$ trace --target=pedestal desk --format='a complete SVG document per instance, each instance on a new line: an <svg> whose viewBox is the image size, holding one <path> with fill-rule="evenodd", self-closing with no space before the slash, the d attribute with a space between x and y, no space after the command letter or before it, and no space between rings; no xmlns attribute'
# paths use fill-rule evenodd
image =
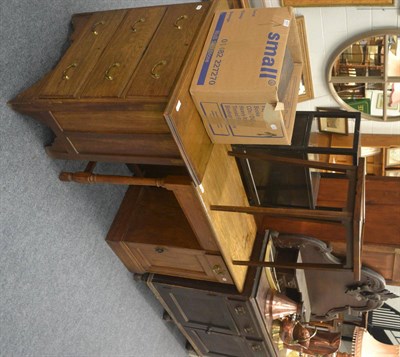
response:
<svg viewBox="0 0 400 357"><path fill-rule="evenodd" d="M172 184L167 187L171 192L161 192L165 188L130 188L111 229L107 240L116 253L132 272L147 272L215 281L235 285L240 292L243 288L247 267L233 265L232 260L249 260L256 234L256 223L251 215L210 211L209 204L249 205L235 160L227 155L228 145L212 145L189 93L189 88L213 15L215 11L235 6L229 0L100 12L74 15L73 20L75 30L71 37L72 44L52 71L40 81L10 101L11 108L35 118L50 127L56 135L54 142L46 150L51 157L63 159L118 162L153 165L179 166L186 169L185 184ZM158 204L160 208L146 221L141 219L144 210L150 210ZM171 219L159 219L169 211ZM187 263L179 268L179 261Z"/></svg>

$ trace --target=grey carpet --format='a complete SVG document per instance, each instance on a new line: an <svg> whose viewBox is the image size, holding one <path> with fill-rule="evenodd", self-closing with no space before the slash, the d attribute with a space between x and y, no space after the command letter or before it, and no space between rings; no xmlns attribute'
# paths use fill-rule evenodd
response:
<svg viewBox="0 0 400 357"><path fill-rule="evenodd" d="M50 130L32 119L15 113L6 106L6 102L22 90L30 86L52 68L60 56L66 41L70 18L73 13L118 8L160 4L169 1L85 0L1 0L0 9L1 42L0 55L1 81L0 170L1 179L0 210L0 356L185 356L184 341L175 327L161 320L162 308L145 285L133 281L132 277L103 240L127 188L101 185L93 186L61 183L56 177L62 169L82 169L84 164L49 159L43 147L53 139ZM126 172L122 165L102 164L101 170L108 172Z"/></svg>

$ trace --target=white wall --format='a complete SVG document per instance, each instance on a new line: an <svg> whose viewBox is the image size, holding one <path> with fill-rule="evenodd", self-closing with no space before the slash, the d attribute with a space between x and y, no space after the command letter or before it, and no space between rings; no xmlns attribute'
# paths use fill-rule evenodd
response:
<svg viewBox="0 0 400 357"><path fill-rule="evenodd" d="M344 42L348 39L360 33L386 27L392 27L400 28L400 0L395 0L395 7L311 7L295 8L296 15L303 15L305 19L313 84L315 99L298 104L297 110L314 110L318 106L339 106L332 96L326 83L326 70L332 53ZM400 134L400 122L379 122L367 120L363 120L361 127L362 133L383 134ZM280 0L253 0L252 5L259 6L264 3L267 7L276 7L280 6Z"/></svg>
<svg viewBox="0 0 400 357"><path fill-rule="evenodd" d="M295 8L296 15L303 15L305 19L314 92L315 99L298 104L297 110L314 110L318 106L339 106L331 95L326 82L326 71L330 57L340 44L360 33L386 27L395 27L400 28L400 0L395 0L395 7L323 7ZM400 122L377 122L363 119L361 129L362 133L383 134L400 134ZM280 0L251 0L252 6L280 7ZM387 301L389 305L400 311L400 298ZM390 285L387 289L400 296L400 287Z"/></svg>

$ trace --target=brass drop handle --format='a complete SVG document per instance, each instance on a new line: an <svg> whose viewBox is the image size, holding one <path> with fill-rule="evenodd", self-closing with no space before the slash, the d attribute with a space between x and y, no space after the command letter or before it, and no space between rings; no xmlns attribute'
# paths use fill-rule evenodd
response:
<svg viewBox="0 0 400 357"><path fill-rule="evenodd" d="M110 66L105 73L105 79L112 81L115 78L111 75L113 68L117 68L120 67L120 63L116 62L111 65Z"/></svg>
<svg viewBox="0 0 400 357"><path fill-rule="evenodd" d="M132 32L137 32L136 24L145 22L145 18L141 18L137 20L132 24L131 28L132 30Z"/></svg>
<svg viewBox="0 0 400 357"><path fill-rule="evenodd" d="M246 311L244 307L240 306L236 306L234 309L234 310L237 315L242 315L246 314Z"/></svg>
<svg viewBox="0 0 400 357"><path fill-rule="evenodd" d="M157 71L158 68L166 65L167 63L167 61L166 60L162 60L158 62L153 66L153 67L151 71L151 75L154 79L158 79L160 78L160 74Z"/></svg>
<svg viewBox="0 0 400 357"><path fill-rule="evenodd" d="M94 33L92 34L96 36L100 33L97 31L97 27L101 25L104 25L105 23L105 21L101 20L103 21L96 22L92 27L91 32Z"/></svg>
<svg viewBox="0 0 400 357"><path fill-rule="evenodd" d="M183 15L179 17L178 17L175 22L174 25L175 28L179 30L183 29L182 28L182 26L177 24L180 22L180 21L188 19L188 16L187 15Z"/></svg>
<svg viewBox="0 0 400 357"><path fill-rule="evenodd" d="M216 275L220 275L224 274L224 271L220 265L216 264L217 265L214 265L212 269L213 271Z"/></svg>
<svg viewBox="0 0 400 357"><path fill-rule="evenodd" d="M254 328L250 327L245 327L244 330L244 332L250 334L254 333Z"/></svg>
<svg viewBox="0 0 400 357"><path fill-rule="evenodd" d="M75 62L73 63L72 63L66 67L62 74L62 79L64 80L68 80L70 79L70 75L68 73L71 69L77 67L78 64Z"/></svg>

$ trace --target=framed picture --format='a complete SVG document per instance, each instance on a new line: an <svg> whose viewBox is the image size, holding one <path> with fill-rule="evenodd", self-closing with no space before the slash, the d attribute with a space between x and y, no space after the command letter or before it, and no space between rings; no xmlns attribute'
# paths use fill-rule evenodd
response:
<svg viewBox="0 0 400 357"><path fill-rule="evenodd" d="M300 41L300 48L304 62L303 64L303 68L300 82L300 86L298 96L298 102L303 102L314 98L313 86L312 79L311 70L308 47L307 36L305 24L304 16L296 16L296 22L298 29ZM257 1L253 0L240 0L240 3L243 8L258 7L269 7L265 0L261 0Z"/></svg>
<svg viewBox="0 0 400 357"><path fill-rule="evenodd" d="M240 4L242 8L248 8L252 7L251 1L249 0L240 0Z"/></svg>
<svg viewBox="0 0 400 357"><path fill-rule="evenodd" d="M395 167L399 167L400 169L400 147L393 147L395 148L390 148L386 149L386 153L385 166L386 168Z"/></svg>
<svg viewBox="0 0 400 357"><path fill-rule="evenodd" d="M386 170L385 172L385 176L398 177L400 177L400 169L395 169L393 170Z"/></svg>
<svg viewBox="0 0 400 357"><path fill-rule="evenodd" d="M314 98L313 86L312 79L310 62L309 55L307 39L304 16L296 17L296 21L299 33L300 43L300 47L302 54L303 60L304 60L298 98L298 102L306 101Z"/></svg>
<svg viewBox="0 0 400 357"><path fill-rule="evenodd" d="M358 5L365 6L394 6L394 0L334 0L336 1L330 0L281 0L281 6L304 7L311 7L334 6L360 6Z"/></svg>
<svg viewBox="0 0 400 357"><path fill-rule="evenodd" d="M320 132L338 134L344 135L348 135L348 118L343 118L337 117L329 118L320 117L318 120L318 127ZM340 111L340 108L324 107L317 107L317 111Z"/></svg>
<svg viewBox="0 0 400 357"><path fill-rule="evenodd" d="M381 91L377 96L376 108L379 109L383 109L383 94ZM399 103L391 105L391 106L387 104L387 109L390 110L398 110L399 108ZM387 96L387 103L389 103L389 96Z"/></svg>

